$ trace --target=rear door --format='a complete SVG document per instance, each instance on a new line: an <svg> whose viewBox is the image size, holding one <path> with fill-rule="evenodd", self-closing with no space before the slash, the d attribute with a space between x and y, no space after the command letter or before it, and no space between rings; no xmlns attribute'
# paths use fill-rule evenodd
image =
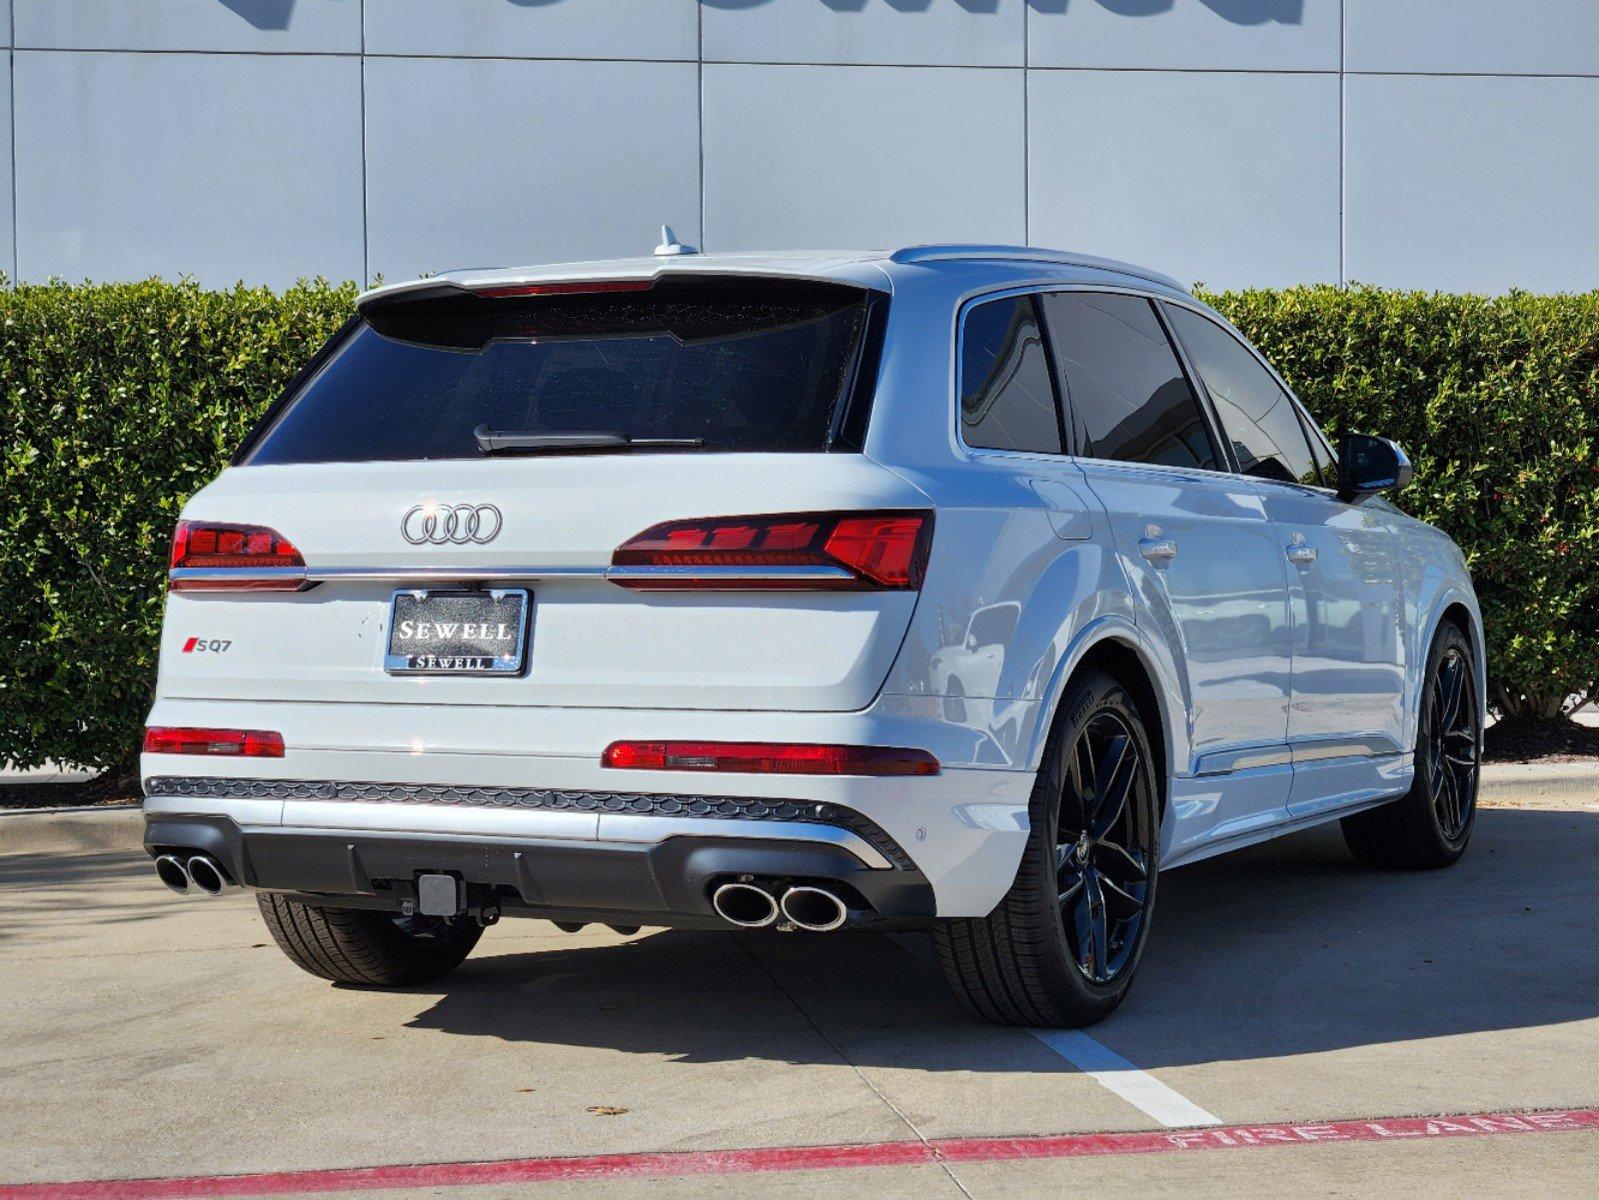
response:
<svg viewBox="0 0 1599 1200"><path fill-rule="evenodd" d="M189 502L187 521L272 528L304 559L308 591L173 591L162 652L162 695L189 698L561 706L851 710L868 705L886 677L917 602L912 570L932 531L925 495L857 452L873 381L857 375L887 297L849 287L783 279L667 279L473 294L450 288L371 309L242 452L240 462ZM508 671L459 671L465 630L489 659L511 654L514 631L523 638L523 660ZM473 600L472 591L527 592L526 607ZM405 595L449 592L448 602L420 611ZM396 673L407 654L430 673ZM428 637L398 645L398 624Z"/></svg>
<svg viewBox="0 0 1599 1200"><path fill-rule="evenodd" d="M1217 777L1218 800L1186 814L1180 837L1229 836L1285 818L1291 775L1284 746L1288 719L1290 651L1285 573L1277 536L1254 486L1226 470L1205 417L1151 300L1134 294L1066 291L1043 297L1048 335L1068 402L1083 475L1109 514L1117 549L1140 602L1138 620L1149 622L1155 639L1171 648L1187 692L1179 700L1187 719L1191 754L1178 773Z"/></svg>
<svg viewBox="0 0 1599 1200"><path fill-rule="evenodd" d="M1403 600L1398 545L1385 515L1375 506L1352 505L1337 499L1324 440L1307 432L1308 419L1256 353L1222 325L1191 309L1169 304L1169 318L1205 386L1242 471L1252 479L1279 536L1280 551L1288 565L1293 639L1293 678L1289 738L1297 773L1290 807L1296 814L1392 791L1394 785L1382 775L1401 751L1406 648L1402 634Z"/></svg>

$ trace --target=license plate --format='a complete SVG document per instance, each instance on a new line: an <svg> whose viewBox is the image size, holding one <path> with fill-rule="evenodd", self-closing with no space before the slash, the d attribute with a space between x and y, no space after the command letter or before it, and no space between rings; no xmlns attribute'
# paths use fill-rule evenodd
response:
<svg viewBox="0 0 1599 1200"><path fill-rule="evenodd" d="M385 668L391 674L443 675L516 675L522 671L530 599L526 589L453 591L406 590L394 593Z"/></svg>

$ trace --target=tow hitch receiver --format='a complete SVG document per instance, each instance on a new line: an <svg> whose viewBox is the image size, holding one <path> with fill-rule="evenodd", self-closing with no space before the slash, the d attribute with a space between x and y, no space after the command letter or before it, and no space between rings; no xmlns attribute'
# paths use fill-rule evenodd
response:
<svg viewBox="0 0 1599 1200"><path fill-rule="evenodd" d="M434 873L418 875L417 880L418 911L424 916L454 916L461 911L459 882L453 875Z"/></svg>

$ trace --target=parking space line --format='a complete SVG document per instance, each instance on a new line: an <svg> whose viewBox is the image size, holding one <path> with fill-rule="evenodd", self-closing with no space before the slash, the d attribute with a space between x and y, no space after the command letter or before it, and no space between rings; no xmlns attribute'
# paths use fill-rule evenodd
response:
<svg viewBox="0 0 1599 1200"><path fill-rule="evenodd" d="M1221 1120L1082 1031L1030 1028L1027 1032L1088 1076L1167 1128L1217 1126ZM936 971L937 965L924 938L901 934L889 935L906 952Z"/></svg>
<svg viewBox="0 0 1599 1200"><path fill-rule="evenodd" d="M287 1196L334 1192L455 1187L632 1178L664 1178L816 1170L903 1167L939 1164L1118 1156L1452 1138L1599 1131L1599 1109L1348 1120L1314 1123L1212 1127L1181 1130L1015 1137L914 1140L858 1145L768 1147L725 1151L682 1151L276 1172L272 1173L0 1185L0 1200L151 1200L254 1196Z"/></svg>
<svg viewBox="0 0 1599 1200"><path fill-rule="evenodd" d="M1034 1028L1028 1030L1033 1036L1097 1082L1167 1128L1220 1126L1219 1118L1195 1104L1167 1085L1082 1031Z"/></svg>

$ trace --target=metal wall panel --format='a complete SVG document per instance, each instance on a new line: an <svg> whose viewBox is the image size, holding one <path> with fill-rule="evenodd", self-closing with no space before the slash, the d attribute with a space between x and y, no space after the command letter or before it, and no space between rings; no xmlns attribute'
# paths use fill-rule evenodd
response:
<svg viewBox="0 0 1599 1200"><path fill-rule="evenodd" d="M10 280L16 280L15 216L13 200L13 165L12 142L13 130L11 90L11 64L9 55L0 55L0 126L0 268Z"/></svg>
<svg viewBox="0 0 1599 1200"><path fill-rule="evenodd" d="M366 68L368 202L371 271L393 281L452 267L569 260L650 252L665 222L685 241L699 243L699 156L695 65L670 63L372 58Z"/></svg>
<svg viewBox="0 0 1599 1200"><path fill-rule="evenodd" d="M1021 241L1025 233L1024 199L1023 78L1020 71L956 68L834 67L707 65L704 69L705 229L707 244L719 249L891 246L924 241Z"/></svg>
<svg viewBox="0 0 1599 1200"><path fill-rule="evenodd" d="M1580 74L1599 75L1599 3L1590 0L1384 0L1347 0L1347 70L1361 72Z"/></svg>
<svg viewBox="0 0 1599 1200"><path fill-rule="evenodd" d="M1482 290L1595 285L1595 171L1588 163L1599 71L1599 0L790 0L0 0L0 34L16 40L11 119L16 193L0 185L0 266L15 261L24 278L198 274L205 282L288 282L300 274L395 279L453 264L566 259L648 250L662 221L706 248L893 245L936 239L1027 240L1134 258L1212 284L1271 284L1346 278Z"/></svg>
<svg viewBox="0 0 1599 1200"><path fill-rule="evenodd" d="M695 0L365 0L366 51L371 54L406 54L440 56L627 58L658 60L695 60L698 53L698 19Z"/></svg>
<svg viewBox="0 0 1599 1200"><path fill-rule="evenodd" d="M18 255L21 277L118 280L191 273L206 285L225 286L238 280L284 286L301 276L323 273L335 279L360 278L362 271L360 64L354 57L19 51L15 55L15 143Z"/></svg>
<svg viewBox="0 0 1599 1200"><path fill-rule="evenodd" d="M1029 204L1032 242L1136 261L1190 281L1222 286L1287 284L1339 279L1339 95L1336 75L1043 71L1031 74L1029 122Z"/></svg>
<svg viewBox="0 0 1599 1200"><path fill-rule="evenodd" d="M1599 79L1551 79L1472 77L1365 76L1351 78L1348 85L1347 272L1356 281L1407 287L1498 292L1516 287L1539 291L1586 290L1599 286L1599 163L1589 151L1599 120Z"/></svg>
<svg viewBox="0 0 1599 1200"><path fill-rule="evenodd" d="M358 53L360 49L360 0L14 0L17 46L57 49L90 49Z"/></svg>
<svg viewBox="0 0 1599 1200"><path fill-rule="evenodd" d="M875 0L853 3L823 2L816 0L768 0L758 4L710 2L704 6L704 50L706 61L924 65L1021 66L1024 60L1025 0L933 0L921 4Z"/></svg>
<svg viewBox="0 0 1599 1200"><path fill-rule="evenodd" d="M1339 71L1341 0L1030 0L1033 8L1029 18L1029 64L1038 67Z"/></svg>

